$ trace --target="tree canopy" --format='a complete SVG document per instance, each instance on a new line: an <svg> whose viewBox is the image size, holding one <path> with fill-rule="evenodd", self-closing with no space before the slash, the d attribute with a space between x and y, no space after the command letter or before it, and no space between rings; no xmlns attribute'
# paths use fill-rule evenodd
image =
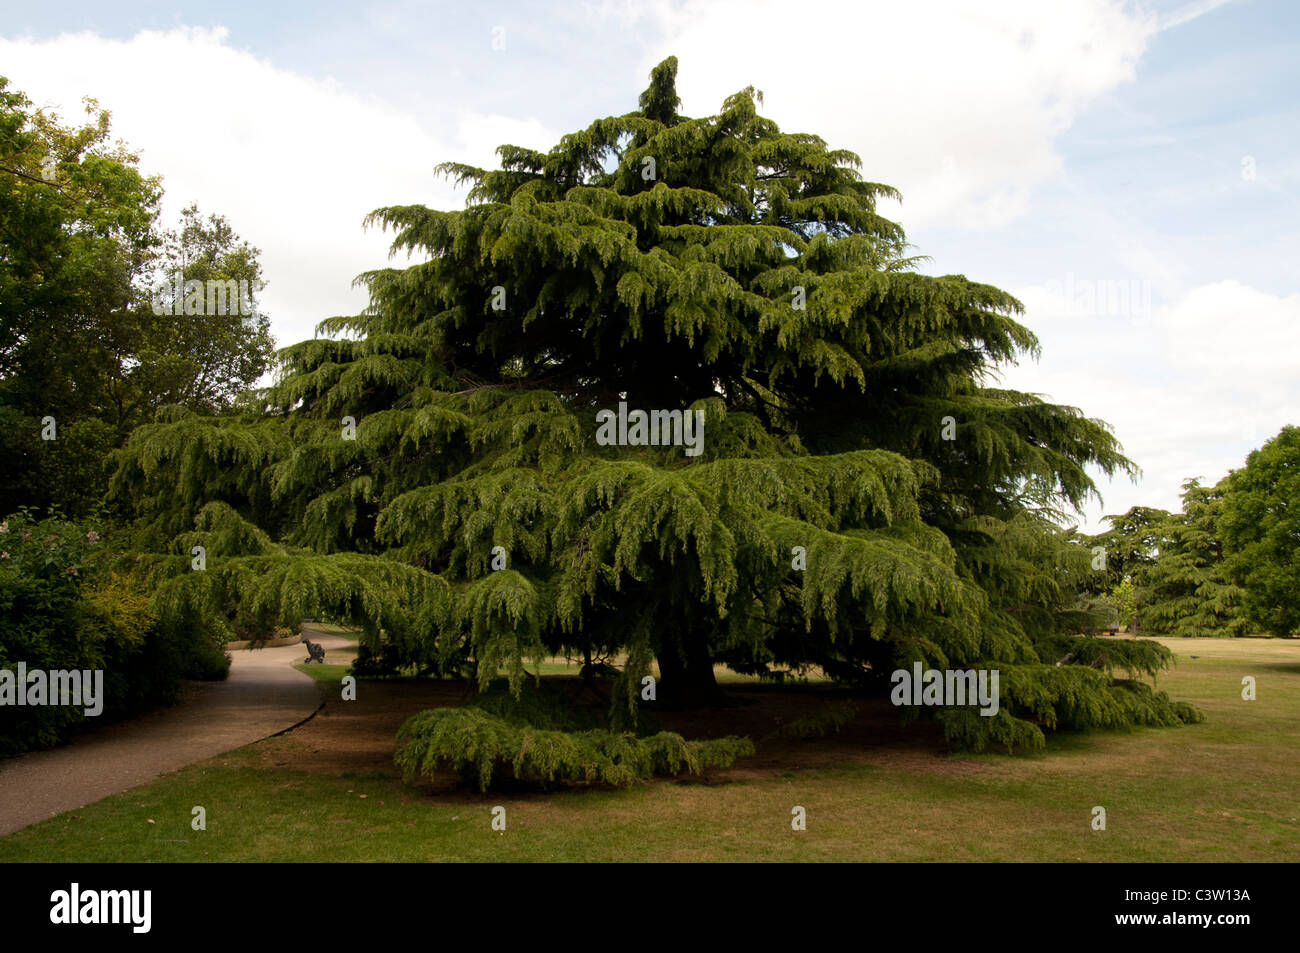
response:
<svg viewBox="0 0 1300 953"><path fill-rule="evenodd" d="M1183 483L1183 512L1167 515L1157 526L1157 555L1146 564L1139 564L1136 573L1139 627L1146 634L1165 636L1232 636L1244 634L1248 625L1240 610L1244 591L1230 579L1219 526L1225 500L1226 480L1213 487L1202 486L1197 479L1189 479Z"/></svg>
<svg viewBox="0 0 1300 953"><path fill-rule="evenodd" d="M362 671L473 672L484 687L504 669L517 691L527 658L559 652L624 660L611 717L635 721L641 678L658 663L661 704L719 703L714 665L781 678L818 668L843 681L881 689L896 667L1000 669L1003 701L995 718L963 706L938 712L950 739L965 744L1042 745L1044 728L1172 724L1198 716L1142 681L1170 660L1157 643L1081 638L1074 596L1092 572L1089 551L1059 521L1097 491L1089 471L1135 473L1107 425L1077 409L997 386L997 367L1039 349L1015 297L961 275L921 275L902 228L876 209L894 189L862 178L859 157L812 134L786 132L757 112L759 93L745 88L704 119L680 115L672 57L655 68L637 111L597 120L544 152L503 144L496 170L445 162L439 170L472 187L466 208L447 212L414 205L376 209L366 222L393 231L392 250L421 260L360 275L371 301L362 314L326 318L317 337L281 350L277 380L246 413L207 417L179 409L137 430L117 457L114 495L134 518L170 611L239 611L286 622L325 613L363 623ZM598 440L605 412L636 411L701 415L704 436L698 455L669 440ZM207 570L191 572L192 547L204 546Z"/></svg>
<svg viewBox="0 0 1300 953"><path fill-rule="evenodd" d="M266 371L272 350L267 317L256 311L257 250L239 240L221 216L201 217L193 205L183 213L180 230L169 231L160 226L161 181L140 174L137 154L110 139L110 114L88 98L84 125L65 125L57 115L37 109L0 76L0 335L0 451L6 462L0 485L0 516L22 506L58 506L73 516L96 510L108 482L101 468L105 455L164 405L181 404L202 412L221 411ZM180 271L188 281L244 282L250 293L245 311L190 306L165 315L153 307L156 287Z"/></svg>
<svg viewBox="0 0 1300 953"><path fill-rule="evenodd" d="M1244 591L1243 610L1247 619L1262 630L1281 637L1300 634L1300 427L1288 426L1248 457L1244 467L1233 471L1226 480L1227 488L1219 526L1229 554L1227 570Z"/></svg>
<svg viewBox="0 0 1300 953"><path fill-rule="evenodd" d="M1300 522L1289 506L1299 493L1294 472L1300 465L1300 429L1290 425L1248 456L1245 466L1231 471L1213 486L1204 486L1198 477L1184 481L1180 513L1138 506L1120 515L1105 517L1111 528L1084 541L1086 546L1099 548L1106 553L1106 573L1097 575L1084 590L1114 601L1135 600L1140 628L1149 635L1192 637L1226 637L1262 632L1285 637L1300 634Z"/></svg>

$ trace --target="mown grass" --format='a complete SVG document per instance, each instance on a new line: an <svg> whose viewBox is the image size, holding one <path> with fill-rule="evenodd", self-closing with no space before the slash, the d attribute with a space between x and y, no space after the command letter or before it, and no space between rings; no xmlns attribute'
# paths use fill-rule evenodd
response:
<svg viewBox="0 0 1300 953"><path fill-rule="evenodd" d="M327 661L326 663L294 663L293 668L310 676L319 683L330 685L341 684L342 678L350 672L351 661L345 664L337 662L331 663Z"/></svg>
<svg viewBox="0 0 1300 953"><path fill-rule="evenodd" d="M316 622L304 623L302 627L305 634L315 632L338 636L353 641L359 641L362 632L356 628L332 623Z"/></svg>
<svg viewBox="0 0 1300 953"><path fill-rule="evenodd" d="M0 861L135 861L758 860L1295 861L1300 851L1300 642L1269 640L1170 640L1180 662L1159 686L1205 710L1207 722L1180 728L1055 736L1042 756L956 755L917 760L913 757L813 770L789 769L719 785L657 781L624 791L593 790L517 794L431 793L406 787L386 775L325 774L265 768L265 754L296 743L292 733L195 765L150 784L0 838ZM807 810L807 831L791 831L791 809L798 804ZM207 831L191 831L191 808L207 808ZM1241 678L1256 677L1258 700L1241 699ZM507 830L491 830L491 808L506 807ZM1107 809L1107 830L1091 829L1094 805ZM342 666L312 665L309 670L317 679Z"/></svg>

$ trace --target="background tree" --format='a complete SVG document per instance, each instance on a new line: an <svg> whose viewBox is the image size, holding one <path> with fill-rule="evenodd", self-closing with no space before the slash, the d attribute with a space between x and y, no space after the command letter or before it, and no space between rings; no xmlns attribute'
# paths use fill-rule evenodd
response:
<svg viewBox="0 0 1300 953"><path fill-rule="evenodd" d="M1081 589L1081 604L1090 609L1100 609L1108 616L1104 623L1130 627L1135 632L1137 628L1137 603L1136 578L1154 564L1161 547L1169 544L1162 532L1172 516L1166 510L1136 506L1122 514L1103 517L1110 526L1105 532L1084 538L1083 543L1095 557L1099 546L1105 557L1104 568L1090 574Z"/></svg>
<svg viewBox="0 0 1300 953"><path fill-rule="evenodd" d="M0 482L0 514L24 504L44 505L56 500L79 510L88 504L97 465L116 440L111 423L106 421L106 352L100 345L130 310L135 292L132 281L152 251L159 190L156 179L144 179L134 168L136 157L121 147L108 145L109 116L91 100L85 101L89 124L65 128L55 115L30 110L31 103L0 77L0 332L0 451L6 462ZM54 417L58 439L42 441L42 419Z"/></svg>
<svg viewBox="0 0 1300 953"><path fill-rule="evenodd" d="M1300 427L1286 426L1280 433L1248 456L1245 466L1229 475L1219 524L1224 546L1228 553L1228 572L1243 589L1242 608L1247 619L1261 630L1280 636L1294 636L1300 629Z"/></svg>
<svg viewBox="0 0 1300 953"><path fill-rule="evenodd" d="M0 515L26 504L43 508L55 503L72 516L95 510L108 482L101 465L107 453L166 403L179 403L204 412L220 411L266 370L272 347L264 315L154 314L151 302L154 281L181 268L189 278L256 281L260 276L256 250L239 241L223 218L212 216L204 223L195 207L185 210L180 231L166 234L158 225L159 181L139 174L136 154L110 141L110 114L87 98L85 126L65 126L55 114L32 109L30 101L0 77L0 354L0 451L7 462L0 480ZM43 419L54 418L55 440L42 440Z"/></svg>
<svg viewBox="0 0 1300 953"><path fill-rule="evenodd" d="M1139 625L1144 634L1167 636L1210 637L1244 635L1249 625L1241 611L1243 590L1228 577L1223 541L1219 528L1227 490L1227 478L1213 487L1202 487L1196 478L1183 483L1183 511L1155 526L1155 532L1163 538L1155 563L1140 570L1136 577Z"/></svg>
<svg viewBox="0 0 1300 953"><path fill-rule="evenodd" d="M152 264L149 282L150 294L137 311L137 337L118 365L113 387L123 407L129 408L137 423L152 417L159 407L173 403L207 414L229 409L239 395L257 382L269 368L274 346L269 330L269 318L257 309L257 297L264 285L258 249L239 239L224 216L210 215L204 220L195 204L183 210L180 229L165 233L163 251ZM201 309L194 297L183 294L177 302L175 276L204 288ZM206 294L215 283L216 294Z"/></svg>
<svg viewBox="0 0 1300 953"><path fill-rule="evenodd" d="M1122 514L1102 517L1110 528L1105 532L1089 537L1086 544L1089 548L1096 546L1102 546L1106 556L1104 580L1097 583L1101 590L1106 590L1154 565L1158 552L1169 541L1162 533L1172 514L1163 509L1135 506Z"/></svg>
<svg viewBox="0 0 1300 953"><path fill-rule="evenodd" d="M111 568L121 562L121 554L113 552L104 526L93 522L77 524L53 516L37 520L27 511L0 520L0 668L13 673L21 662L30 670L99 670L103 678L102 710L89 723L104 723L173 700L184 678L221 679L227 675L229 660L222 643L192 618L163 623L149 611L150 593L139 580ZM15 706L9 703L0 706L0 758L31 748L57 744L88 723L83 707L56 705Z"/></svg>
<svg viewBox="0 0 1300 953"><path fill-rule="evenodd" d="M876 200L895 191L860 177L858 157L813 135L786 133L758 114L752 87L728 98L717 115L695 120L678 114L674 58L657 66L635 113L598 120L545 152L502 145L498 170L447 163L440 169L473 186L466 209L446 213L418 205L379 209L367 220L395 231L393 246L425 260L362 275L371 303L363 314L323 320L320 337L282 350L277 384L257 399L271 411L215 420L180 412L138 430L118 457L114 491L138 516L142 543L154 547L161 612L244 605L286 622L327 612L363 623L361 668L475 672L484 687L503 668L518 691L525 658L557 652L626 654L612 715L635 719L641 678L657 661L662 704L719 703L714 665L774 676L818 666L843 681L884 688L891 670L912 664L1000 669L1003 707L994 719L962 707L941 712L949 737L964 744L1042 744L1044 728L1175 723L1198 716L1140 681L1170 659L1157 643L1079 638L1075 594L1090 572L1087 552L1057 519L1096 491L1086 468L1134 472L1106 425L1073 409L989 384L997 365L1038 349L1014 297L963 277L916 274L902 228L876 213ZM604 446L596 440L598 410L696 410L705 416L704 452L688 457L681 446ZM207 546L208 572L188 573L188 545Z"/></svg>

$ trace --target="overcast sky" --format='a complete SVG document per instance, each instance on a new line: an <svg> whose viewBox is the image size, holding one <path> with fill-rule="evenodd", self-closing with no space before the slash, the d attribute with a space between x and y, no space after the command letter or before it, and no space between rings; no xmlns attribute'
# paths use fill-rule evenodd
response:
<svg viewBox="0 0 1300 953"><path fill-rule="evenodd" d="M1213 482L1286 423L1300 424L1300 6L1283 0L1175 0L1137 4L1084 0L965 3L922 0L781 3L766 1L247 4L67 3L60 8L2 0L0 72L39 106L79 119L81 96L92 95L113 114L114 133L140 152L143 172L162 174L169 225L190 202L226 216L239 235L260 248L268 286L261 299L281 345L310 336L321 317L359 312L366 301L351 279L386 262L387 237L360 229L366 212L389 203L461 208L465 197L431 172L440 160L492 164L495 145L506 142L544 150L597 117L631 111L653 65L671 53L680 58L678 89L686 115L711 115L727 95L752 84L765 93L763 112L788 130L814 132L863 156L865 177L899 187L905 201L883 210L904 225L927 274L960 273L1020 297L1044 353L1005 372L1004 385L1034 391L1109 422L1144 477L1099 481L1105 499L1080 518L1085 527L1136 504L1177 509L1181 480L1196 475Z"/></svg>

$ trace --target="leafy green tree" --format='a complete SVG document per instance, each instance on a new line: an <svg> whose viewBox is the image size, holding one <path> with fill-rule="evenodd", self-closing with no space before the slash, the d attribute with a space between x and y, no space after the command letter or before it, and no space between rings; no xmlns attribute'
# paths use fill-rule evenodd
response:
<svg viewBox="0 0 1300 953"><path fill-rule="evenodd" d="M1095 587L1098 591L1108 591L1125 580L1154 565L1158 553L1167 540L1161 533L1171 514L1163 509L1135 506L1122 514L1105 516L1103 520L1111 526L1107 531L1087 538L1088 547L1102 546L1105 556L1104 575L1099 577Z"/></svg>
<svg viewBox="0 0 1300 953"><path fill-rule="evenodd" d="M1247 457L1246 466L1229 474L1220 523L1224 547L1228 551L1229 572L1244 590L1242 603L1245 616L1260 629L1279 636L1293 636L1300 632L1300 427L1289 426Z"/></svg>
<svg viewBox="0 0 1300 953"><path fill-rule="evenodd" d="M128 415L137 423L152 417L159 407L173 403L211 414L227 409L268 370L273 350L268 317L258 310L257 297L264 285L258 249L239 239L223 215L202 216L195 204L183 210L181 227L164 235L164 251L152 265L149 297L137 310L135 342L116 367L113 385L124 420Z"/></svg>
<svg viewBox="0 0 1300 953"><path fill-rule="evenodd" d="M526 658L558 653L625 656L611 718L635 721L644 677L658 663L658 704L720 704L714 665L774 677L818 667L844 681L885 690L892 671L919 661L935 667L1000 669L1003 707L992 719L962 707L940 712L948 736L960 744L1042 745L1044 728L1171 724L1198 716L1140 680L1169 662L1159 644L1079 638L1075 596L1089 574L1088 553L1055 519L1096 492L1087 468L1133 472L1107 426L1074 409L986 383L998 365L1038 348L1010 294L962 277L917 274L902 228L876 211L893 189L861 178L858 157L760 117L752 87L726 99L719 114L695 120L678 114L674 58L657 66L636 112L598 120L545 152L500 146L501 169L445 164L441 170L473 186L467 208L447 213L416 205L379 209L367 220L395 231L392 249L424 260L361 275L371 297L365 313L323 320L320 337L283 349L278 380L247 413L212 419L178 411L138 430L118 456L113 492L138 515L141 545L153 549L161 612L245 606L283 624L326 613L363 623L361 669L473 673L484 687L503 670L519 692ZM671 430L655 443L605 440L619 407L702 420L702 443ZM187 553L204 545L208 569L192 573Z"/></svg>
<svg viewBox="0 0 1300 953"><path fill-rule="evenodd" d="M1168 542L1161 533L1170 516L1166 510L1136 506L1122 514L1103 517L1110 527L1106 532L1082 538L1082 542L1092 554L1092 571L1080 587L1079 606L1091 615L1085 623L1085 632L1093 627L1129 626L1133 632L1137 629L1137 602L1136 577L1154 564L1160 548Z"/></svg>
<svg viewBox="0 0 1300 953"><path fill-rule="evenodd" d="M197 637L194 626L163 624L149 611L150 595L138 579L112 569L122 554L112 552L112 540L101 523L71 523L57 514L39 520L22 511L0 522L0 668L12 683L20 663L29 670L99 670L103 689L93 706L101 709L89 717L101 724L174 699L182 678L224 679L229 663L221 642ZM60 742L87 722L85 707L57 705L12 705L12 699L0 707L0 757Z"/></svg>
<svg viewBox="0 0 1300 953"><path fill-rule="evenodd" d="M1243 590L1228 577L1223 541L1219 529L1227 491L1226 478L1214 487L1202 487L1196 478L1183 483L1183 512L1171 516L1154 530L1163 539L1155 563L1140 570L1136 576L1139 627L1143 633L1162 636L1213 637L1244 635L1249 625L1241 611Z"/></svg>
<svg viewBox="0 0 1300 953"><path fill-rule="evenodd" d="M110 114L86 99L87 123L79 127L64 125L57 115L32 109L30 101L0 77L0 344L0 451L7 462L0 483L0 515L23 505L59 506L72 517L95 510L108 481L101 463L135 426L150 419L161 406L176 402L207 413L221 410L266 371L272 347L266 317L256 312L255 290L260 277L257 250L242 242L218 215L203 221L194 207L186 210L179 232L163 232L158 225L159 181L139 174L137 155L110 140ZM250 289L248 312L155 314L153 289L159 278L181 271L199 283L241 281Z"/></svg>
<svg viewBox="0 0 1300 953"><path fill-rule="evenodd" d="M1121 625L1127 626L1131 625L1135 628L1137 609L1137 598L1136 589L1131 578L1127 578L1113 587L1109 595L1115 607Z"/></svg>
<svg viewBox="0 0 1300 953"><path fill-rule="evenodd" d="M21 504L86 503L86 485L99 482L98 463L115 442L103 428L107 353L103 343L130 310L134 296L133 277L153 253L158 181L144 178L134 168L136 157L121 147L108 145L109 116L90 99L85 103L90 122L80 127L64 127L55 115L31 110L29 101L0 77L0 304L0 452L7 462L0 480L0 514L9 512ZM41 440L46 417L54 419L56 440Z"/></svg>

